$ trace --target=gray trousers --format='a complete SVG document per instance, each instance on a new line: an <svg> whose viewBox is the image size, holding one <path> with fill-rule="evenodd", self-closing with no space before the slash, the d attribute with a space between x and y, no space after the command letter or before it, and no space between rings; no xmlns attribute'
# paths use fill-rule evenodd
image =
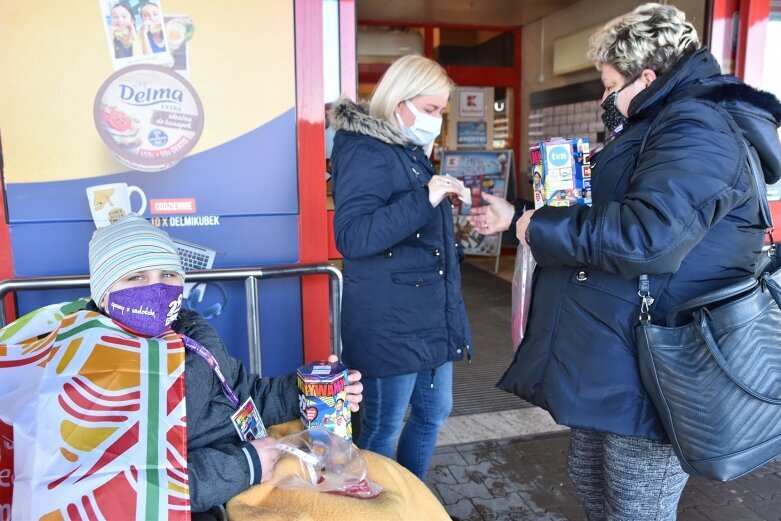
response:
<svg viewBox="0 0 781 521"><path fill-rule="evenodd" d="M676 519L677 505L688 477L681 467L671 445L656 442L643 438L572 429L569 453L567 460L567 469L571 479L577 490L589 521L672 521Z"/></svg>

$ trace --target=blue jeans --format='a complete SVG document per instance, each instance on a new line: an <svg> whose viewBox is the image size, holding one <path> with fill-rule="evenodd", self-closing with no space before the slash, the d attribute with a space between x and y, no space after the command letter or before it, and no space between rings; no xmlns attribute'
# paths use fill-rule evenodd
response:
<svg viewBox="0 0 781 521"><path fill-rule="evenodd" d="M434 370L428 369L419 372L397 376L373 378L363 378L362 423L358 447L376 452L397 461L423 480L435 446L439 430L449 415L453 406L452 389L452 362L448 362ZM411 413L405 425L404 418L408 405L411 405ZM398 448L393 450L398 438Z"/></svg>

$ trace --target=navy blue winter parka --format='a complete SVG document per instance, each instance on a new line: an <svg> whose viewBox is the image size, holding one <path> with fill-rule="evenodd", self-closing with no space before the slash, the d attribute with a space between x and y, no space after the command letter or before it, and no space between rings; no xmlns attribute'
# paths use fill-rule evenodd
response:
<svg viewBox="0 0 781 521"><path fill-rule="evenodd" d="M341 99L335 104L329 118L336 131L331 159L335 209L334 228L337 247L343 256L344 289L342 303L342 358L349 367L359 369L367 378L407 374L436 368L447 362L471 356L471 334L460 289L459 251L456 243L451 205L446 198L436 209L430 205L426 184L436 172L422 149L412 144L393 126L370 117L363 108L347 99Z"/></svg>
<svg viewBox="0 0 781 521"><path fill-rule="evenodd" d="M746 162L741 133L758 150L767 182L776 182L781 174L781 150L777 130L781 107L775 96L752 89L733 78L721 76L718 64L705 48L685 58L633 98L629 108L629 124L619 137L592 158L592 206L544 207L533 213L529 228L530 246L537 262L528 327L514 359L498 386L548 410L558 423L576 428L665 440L664 430L640 380L633 332L639 317L638 276L645 273L651 276L651 293L657 300L650 311L655 323L663 323L670 308L698 295L737 282L753 274L763 243L758 194Z"/></svg>

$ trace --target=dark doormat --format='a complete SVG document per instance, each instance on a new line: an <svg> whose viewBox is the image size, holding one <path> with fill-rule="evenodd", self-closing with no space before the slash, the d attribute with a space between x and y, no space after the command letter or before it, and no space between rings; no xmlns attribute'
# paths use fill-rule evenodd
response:
<svg viewBox="0 0 781 521"><path fill-rule="evenodd" d="M474 356L471 363L461 362L454 363L454 404L451 416L455 416L517 409L531 406L529 403L509 393L497 389L495 385L509 365L513 356L510 328L511 284L495 275L465 263L461 263L462 291L473 336Z"/></svg>

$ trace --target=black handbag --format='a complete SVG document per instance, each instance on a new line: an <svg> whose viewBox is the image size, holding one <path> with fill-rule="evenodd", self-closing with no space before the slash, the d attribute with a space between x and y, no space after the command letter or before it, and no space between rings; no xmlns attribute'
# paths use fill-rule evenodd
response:
<svg viewBox="0 0 781 521"><path fill-rule="evenodd" d="M635 329L640 373L643 384L657 410L669 439L684 471L689 474L722 481L738 478L781 454L781 258L771 240L771 247L766 252L757 276L693 299L671 310L665 326L652 324L649 312L653 299L649 293L649 279L647 275L640 276L639 293L642 299L640 323ZM764 224L773 229L761 168L755 151L746 145L747 157L762 204ZM688 317L687 323L681 323L681 317Z"/></svg>

